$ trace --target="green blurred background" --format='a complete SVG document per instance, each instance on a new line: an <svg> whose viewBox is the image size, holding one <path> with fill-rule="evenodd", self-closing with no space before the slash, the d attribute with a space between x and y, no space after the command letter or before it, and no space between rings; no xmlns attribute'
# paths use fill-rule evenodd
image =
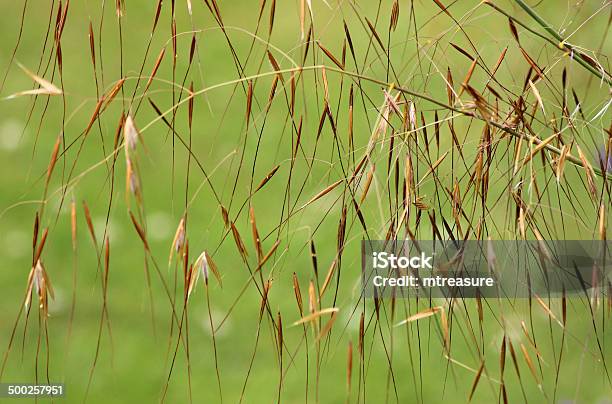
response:
<svg viewBox="0 0 612 404"><path fill-rule="evenodd" d="M83 402L97 343L102 298L99 261L111 188L102 143L108 156L122 109L128 111L155 15L155 2L127 1L120 34L113 2L104 4L101 55L99 50L101 2L70 2L62 42L64 97L2 99L0 118L0 283L0 347L5 353L24 293L31 264L31 228L44 190L44 174L64 116L66 143L76 140L91 119L97 96L87 37L90 20L94 27L100 91L107 91L123 76L128 76L123 90L88 134L60 209L62 187L75 160L78 142L59 160L51 183L41 226L50 228L43 259L55 290L48 323L50 380L66 383L66 402ZM329 338L321 342L319 369L313 333L304 343L302 326L290 326L300 318L292 292L292 272L299 277L305 307L309 280L313 278L308 242L315 239L321 283L335 255L342 194L336 190L297 214L278 232L287 186L293 135L281 86L267 115L264 111L273 76L256 79L253 119L258 129L244 127L245 94L242 86L226 84L195 97L192 147L240 231L250 253L251 269L256 266L246 207L236 216L249 194L252 166L260 130L262 134L253 182L257 184L278 163L282 169L252 201L265 251L280 237L279 249L262 273L274 282L268 299L272 312L282 312L285 342L282 402L314 401L325 402L346 401L347 344L357 345L360 312L371 320L374 303L359 301L360 241L364 236L355 214L350 212L337 301L338 317ZM577 298L568 301L568 319L561 363L557 372L562 330L538 304L525 301L485 303L482 330L473 300L453 312L451 363L445 357L439 318L434 316L396 329L389 325L429 306L429 302L400 301L393 321L386 315L366 323L365 401L466 403L479 365L478 345L487 364L472 401L485 403L499 400L499 355L504 323L517 352L521 383L508 356L504 378L510 402L523 402L522 387L529 401L609 402L612 392L602 361L610 362L610 330L604 301L595 318L595 332L586 300ZM148 263L152 294L147 286L144 251L127 213L123 152L118 157L114 195L108 227L111 245L108 302L113 341L104 327L98 360L87 402L157 402L168 376L171 353L176 343L176 329L169 343L170 307L154 265ZM224 228L220 208L193 159L190 170L188 235L192 260L205 249L211 252L223 277L223 288L211 278L209 307L201 282L188 302L191 384L194 402L219 402L208 312L216 325L230 313L216 337L224 402L238 402L255 345L261 296L251 285L240 294L250 275ZM457 89L472 63L449 43L471 50L465 31L490 69L506 46L509 52L497 75L500 82L521 93L528 67L512 37L505 17L477 1L461 0L448 9L463 27L463 31L431 1L401 2L398 29L390 36L391 58L399 85L446 102L445 74L450 66ZM171 242L185 205L187 152L160 121L146 99L130 104L147 149L138 146L148 239L162 275L172 287L177 270L181 289L181 269L166 264ZM314 38L339 58L344 38L343 20L349 26L362 74L388 82L387 65L379 46L370 40L365 17L374 24L386 45L391 2L313 2ZM188 68L192 26L197 30L197 55L186 76L197 91L239 77L224 35L203 2L194 2L192 19L183 0L176 7L177 44L176 83L181 84ZM522 45L548 72L550 82L540 89L549 113L559 114L559 99L554 97L564 67L588 118L596 116L609 100L609 89L555 49L520 29ZM565 186L574 192L562 193L553 183L544 189L553 199L539 218L550 227L547 237L588 238L596 236L597 207L589 202L581 172L568 167ZM610 11L601 1L561 2L544 0L536 8L556 28L562 27L573 43L594 50L603 42L599 61L607 68L611 42L605 39ZM248 76L272 71L266 56L270 6L268 2L248 61L260 5L257 1L220 1L219 5L229 38ZM311 173L303 157L294 167L290 204L298 207L341 177L349 156L337 157L330 127L325 124ZM50 51L52 37L42 53L49 20L54 22L58 4L28 2L16 60L33 71L52 63L42 76L60 87L61 82ZM29 382L45 379L47 353L35 306L26 325L19 321L2 381ZM276 402L280 367L271 324L265 317L243 402ZM165 58L147 94L164 112L180 97L172 88L171 3L166 1L142 73L148 76L162 47L166 47ZM278 1L269 48L283 69L301 64L304 47L300 32L299 1ZM506 186L530 175L528 171L512 180L506 171L512 164L513 147L500 140L490 200L504 198L487 215L492 238L514 238L516 234ZM296 110L304 116L303 145L309 156L313 151L324 97L321 73L306 72L298 86ZM364 208L370 238L383 238L388 228L386 153L381 151L377 175ZM364 151L384 97L380 86L364 83L365 109L356 89L355 138L358 159ZM22 2L1 2L0 68L6 70L19 33ZM341 137L347 132L347 99L351 78L327 71L330 103ZM606 111L594 121L577 127L578 141L594 160L597 146L606 141L600 127L609 127L610 113ZM187 364L182 347L178 352L166 401L188 402ZM466 161L473 161L483 127L482 123L458 117L454 126L465 147ZM32 88L32 80L13 63L1 97ZM520 327L524 320L542 358L536 365L539 385L531 374L519 347L523 343L535 362L535 350ZM357 352L354 348L351 401L364 400ZM77 201L78 239L76 265L71 246L69 201ZM90 206L98 243L95 250L86 228L81 201ZM535 23L511 1L498 1L498 5L536 29ZM187 140L187 103L176 112L176 131ZM333 63L313 43L305 65ZM68 338L74 268L77 274L75 318ZM456 173L445 160L439 174L452 189ZM415 99L417 109L432 123L434 105ZM451 148L450 133L445 125L437 157ZM478 67L470 81L481 90L488 76ZM422 186L425 202L434 205L434 183ZM323 308L334 305L333 284L320 303ZM431 238L431 227L425 218L417 237ZM389 374L389 361L393 361L396 395ZM413 18L417 23L420 48L417 54ZM548 302L559 317L560 301ZM552 134L536 123L541 138ZM347 70L356 70L347 50ZM236 176L244 146L244 165ZM449 214L448 203L437 214ZM141 96L146 77L135 93ZM41 345L36 364L38 337Z"/></svg>

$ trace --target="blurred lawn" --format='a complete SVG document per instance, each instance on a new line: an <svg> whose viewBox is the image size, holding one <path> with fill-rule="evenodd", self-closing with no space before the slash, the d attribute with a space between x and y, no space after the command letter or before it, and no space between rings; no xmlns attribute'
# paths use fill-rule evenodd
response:
<svg viewBox="0 0 612 404"><path fill-rule="evenodd" d="M102 161L101 137L109 153L121 110L121 100L116 100L89 134L74 173L81 175L70 187L59 215L61 177L67 178L76 154L76 146L57 164L43 223L50 231L43 257L56 292L49 321L49 379L66 383L66 402L82 402L95 350L101 311L100 271L79 201L86 200L91 209L98 241L102 240L109 194L108 171ZM536 304L530 319L527 300L487 307L481 336L474 302L469 302L453 325L453 358L470 369L445 360L438 322L426 320L410 326L410 330L394 329L393 366L399 402L415 402L417 395L427 402L465 403L479 364L474 341L483 346L488 367L472 401L490 402L498 397L501 312L513 332L525 394L534 401L545 400L520 353L519 343L530 346L521 330L521 321L531 322L543 360L538 370L547 399L552 401L561 331ZM155 326L145 274L143 249L126 212L123 154L117 161L116 188L110 219L111 261L108 306L112 327L112 344L105 329L88 402L140 402L157 400L168 374L169 304L153 266L149 263ZM2 296L0 300L0 347L4 353L23 296L31 259L31 227L44 187L44 175L55 139L60 132L63 113L61 98L39 99L28 122L33 97L1 101L0 128L0 247ZM320 270L324 274L335 254L339 204L324 217L339 194L331 194L292 218L281 234L280 252L264 273L274 279L270 300L271 310L282 312L286 344L295 355L284 380L283 401L304 402L306 357L301 327L289 327L300 317L294 303L291 276L297 272L305 299L312 272L307 242L314 230ZM173 170L172 136L159 120L142 134L148 151L140 156L148 232L155 257L166 280L172 285L175 269L165 269L169 248L184 206L187 153L176 141ZM245 96L242 87L223 86L195 99L193 150L211 176L225 206L229 207L244 135ZM459 84L471 63L447 44L451 41L467 48L467 41L446 16L440 16L433 1L415 4L422 43L432 42L445 32L441 48L429 46L419 62L415 55L414 32L408 32L409 2L401 2L400 24L392 39L395 59L402 85L446 101L445 85L429 59L444 73L450 65ZM249 276L229 236L223 243L224 230L219 208L199 169L191 162L189 237L192 257L204 249L212 251L223 277L223 288L211 280L211 311L216 325L227 314ZM100 3L72 1L62 41L67 143L77 138L90 119L96 100L87 33L90 16L98 39ZM363 304L352 313L358 301L360 225L351 217L338 295L339 318L321 359L319 402L344 402L346 395L346 353L348 340L357 345L358 323ZM611 397L587 306L576 298L568 306L568 327L556 395L557 399L589 403ZM280 90L265 123L253 182L257 184L277 163L283 168L253 201L261 235L272 233L264 242L265 251L274 243L288 177L291 135L284 98ZM113 2L106 2L102 56L105 90L121 77L120 58L122 54L127 106L138 75L153 19L154 1L129 1L123 23L121 49ZM224 401L237 403L254 348L260 295L250 286L216 336ZM506 20L483 6L463 20L482 57L491 67L507 45L510 53L497 76L521 89L527 68L509 32ZM219 402L205 292L200 283L189 304L189 334L193 396L195 402ZM238 77L224 38L202 2L194 2L194 25L204 31L198 35L198 64L192 65L189 79L197 90ZM343 37L342 18L348 23L361 62L367 49L367 35L348 3L330 10L323 1L315 1L315 38L339 56ZM279 370L270 323L265 319L244 402L275 402ZM374 402L395 401L381 331L389 348L388 318L379 332L371 322L366 339L366 400ZM3 381L34 382L38 329L37 312L32 310L26 333L20 322ZM259 7L256 1L227 1L220 4L227 31L242 61L248 53ZM17 60L32 71L39 65L50 4L29 3ZM291 201L299 206L342 175L326 124L314 169L298 202L294 188ZM300 63L298 2L278 2L271 43ZM298 110L305 110L304 143L312 150L323 98L321 83L315 94L313 73L305 73ZM602 4L589 0L577 14L564 3L545 1L537 9L556 27L563 25L571 33ZM170 2L165 3L143 74L148 75L162 46L167 45L166 56L156 78L171 79ZM4 74L18 33L22 2L2 2L0 65ZM72 289L73 259L71 253L69 201L77 200L79 222L77 306L71 337L67 341ZM259 133L249 129L244 164L230 211L233 217L248 195L251 165ZM610 14L603 11L573 34L572 41L591 49L598 46ZM184 350L179 350L167 398L171 403L187 402L187 371ZM593 217L594 211L587 203L583 210L566 215L565 237L590 238L594 227L580 225L574 216ZM455 130L465 139L471 161L483 127L458 118ZM364 211L373 236L383 237L387 227L373 194ZM155 81L148 94L164 112L173 105L170 82ZM32 87L29 78L13 65L2 97ZM181 82L188 64L190 33L178 37L177 82ZM509 357L506 364L506 386L511 403L523 401L520 386ZM262 42L256 43L246 73L270 70ZM372 131L361 109L356 114L355 135L357 147L364 147ZM565 60L573 85L583 98L588 76L580 67ZM594 82L584 102L585 111L596 111L608 94ZM610 362L610 326L598 316L598 335L606 361ZM542 46L524 33L525 48L544 59L553 59L557 50ZM256 82L257 114L268 98L271 76ZM143 129L156 115L145 99L134 120ZM316 349L309 334L310 398L314 397ZM177 2L177 27L181 33L191 26L184 2ZM253 255L247 212L245 208L236 222ZM344 76L339 128L345 132L348 79ZM336 109L341 78L328 71L332 104ZM187 104L176 115L178 132L187 139ZM477 5L477 1L461 1L450 10L458 18ZM376 2L355 5L370 21L376 21ZM374 84L363 87L376 106L383 102L382 92ZM385 65L376 61L364 74L385 80ZM390 3L380 10L380 32L385 38ZM294 168L298 186L306 177L306 164L302 160ZM352 399L357 395L358 358L355 349ZM45 380L45 350L41 347L38 379ZM490 216L504 225L504 203ZM426 305L406 301L407 312L414 313ZM273 50L282 67L291 67L292 62ZM432 104L417 103L432 121ZM577 174L567 173L578 191L582 185ZM50 69L44 76L59 85L59 76ZM328 292L321 307L331 307L334 293ZM471 81L482 84L487 78L478 70ZM315 46L318 63L332 64ZM268 16L265 12L260 35L266 38ZM368 106L370 123L376 118L375 108ZM555 66L551 76L559 78L562 66ZM533 25L526 15L515 10L516 15ZM607 40L603 54L608 55L612 44ZM499 2L506 10L513 10L509 2ZM284 368L292 361L285 351ZM254 115L260 129L263 115ZM366 319L374 305L368 300ZM503 180L493 190L503 192ZM432 231L423 230L422 238L428 238ZM559 313L558 301L550 306ZM610 121L610 112L599 119Z"/></svg>

